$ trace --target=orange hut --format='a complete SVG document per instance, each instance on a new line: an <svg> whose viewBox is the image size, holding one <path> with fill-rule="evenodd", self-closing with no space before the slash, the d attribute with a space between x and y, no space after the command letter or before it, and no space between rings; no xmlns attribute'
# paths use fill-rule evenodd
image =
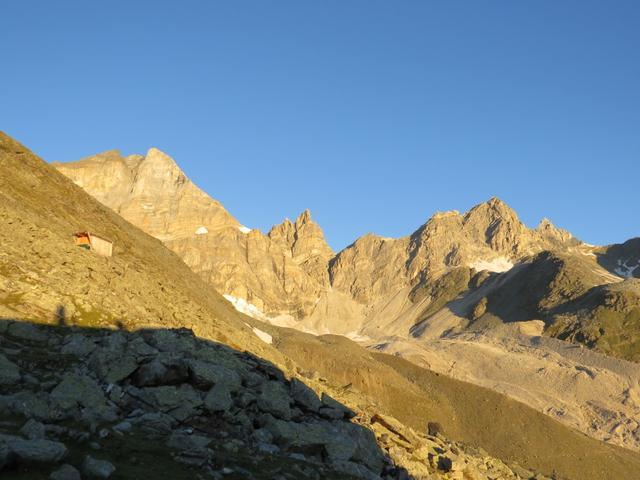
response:
<svg viewBox="0 0 640 480"><path fill-rule="evenodd" d="M74 235L76 245L86 249L94 251L97 254L102 256L111 257L113 253L113 242L110 240L100 236L91 233L87 231L77 232Z"/></svg>

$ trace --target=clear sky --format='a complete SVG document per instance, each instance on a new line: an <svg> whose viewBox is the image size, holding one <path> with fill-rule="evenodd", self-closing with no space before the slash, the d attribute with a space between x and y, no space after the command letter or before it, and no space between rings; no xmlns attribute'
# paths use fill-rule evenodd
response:
<svg viewBox="0 0 640 480"><path fill-rule="evenodd" d="M391 237L409 234L437 210L464 210L495 195L510 204L530 226L545 216L589 243L614 243L640 234L640 2L636 0L443 1L307 0L275 1L19 1L3 3L0 33L0 127L47 160L70 161L114 147L129 155L156 146L174 157L193 181L225 205L244 225L265 229L308 208L324 229L330 245L338 250L368 231Z"/></svg>

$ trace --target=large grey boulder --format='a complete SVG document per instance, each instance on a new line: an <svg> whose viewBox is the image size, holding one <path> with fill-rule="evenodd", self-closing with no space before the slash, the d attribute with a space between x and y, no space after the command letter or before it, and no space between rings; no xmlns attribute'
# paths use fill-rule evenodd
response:
<svg viewBox="0 0 640 480"><path fill-rule="evenodd" d="M310 388L298 379L295 378L291 380L290 389L291 395L296 403L305 409L312 412L318 412L322 404L317 394Z"/></svg>
<svg viewBox="0 0 640 480"><path fill-rule="evenodd" d="M78 333L74 333L66 338L65 343L61 349L61 353L73 355L79 357L83 357L88 355L94 351L97 347L94 340L84 335Z"/></svg>
<svg viewBox="0 0 640 480"><path fill-rule="evenodd" d="M261 392L257 399L257 405L260 410L266 413L271 413L274 417L286 420L290 420L292 415L290 404L291 397L287 388L282 382L274 381L269 381L261 386Z"/></svg>
<svg viewBox="0 0 640 480"><path fill-rule="evenodd" d="M33 419L29 419L23 426L20 430L20 434L22 434L25 438L30 439L45 439L45 428L44 424Z"/></svg>
<svg viewBox="0 0 640 480"><path fill-rule="evenodd" d="M149 343L159 350L165 352L178 353L190 351L194 350L194 344L193 333L188 331L185 329L179 331L162 329L152 331L149 339Z"/></svg>
<svg viewBox="0 0 640 480"><path fill-rule="evenodd" d="M144 432L150 435L160 436L169 434L178 422L172 416L159 412L153 412L151 413L147 413L141 416L131 420L131 423L135 424Z"/></svg>
<svg viewBox="0 0 640 480"><path fill-rule="evenodd" d="M236 392L241 386L241 377L233 370L224 366L194 359L187 360L187 362L191 375L192 382L199 388L203 389L207 389L214 385L225 384L230 392Z"/></svg>
<svg viewBox="0 0 640 480"><path fill-rule="evenodd" d="M15 440L10 440L6 442L9 451L16 457L19 462L26 463L56 463L63 459L67 454L67 449L65 445L59 442L40 439L29 440L17 439Z"/></svg>
<svg viewBox="0 0 640 480"><path fill-rule="evenodd" d="M133 377L133 384L140 387L149 386L176 385L184 382L189 379L189 371L186 365L181 361L177 359L168 357L164 359L156 358L150 362L140 366Z"/></svg>
<svg viewBox="0 0 640 480"><path fill-rule="evenodd" d="M20 380L21 376L19 367L5 356L0 353L0 385L10 385L14 384Z"/></svg>
<svg viewBox="0 0 640 480"><path fill-rule="evenodd" d="M50 395L51 400L70 415L74 415L86 422L93 425L101 421L114 421L117 419L116 408L109 404L102 389L98 383L87 375L76 373L69 373L64 376L62 380L53 390Z"/></svg>
<svg viewBox="0 0 640 480"><path fill-rule="evenodd" d="M45 392L32 392L27 390L23 390L5 398L8 404L9 410L15 414L28 418L33 418L41 421L48 422L58 421L63 418L68 417L68 413L59 407L55 401L50 400L49 395Z"/></svg>
<svg viewBox="0 0 640 480"><path fill-rule="evenodd" d="M158 350L146 343L142 337L137 337L129 342L127 351L133 355L139 360L151 357L158 354Z"/></svg>
<svg viewBox="0 0 640 480"><path fill-rule="evenodd" d="M340 432L342 437L349 439L349 443L355 448L350 460L367 466L369 470L378 473L382 470L384 463L384 458L376 441L374 433L370 430L354 423L344 422L340 422L337 426L337 430Z"/></svg>
<svg viewBox="0 0 640 480"><path fill-rule="evenodd" d="M172 449L180 451L191 450L198 450L206 448L211 443L212 439L196 434L188 434L177 432L172 433L167 441L167 446Z"/></svg>
<svg viewBox="0 0 640 480"><path fill-rule="evenodd" d="M102 407L106 405L106 399L102 389L98 383L90 377L86 375L75 373L70 373L65 375L60 383L51 392L50 396L62 409L68 409L80 406L90 408Z"/></svg>
<svg viewBox="0 0 640 480"><path fill-rule="evenodd" d="M81 476L78 470L74 467L68 464L65 464L50 474L49 480L81 480Z"/></svg>
<svg viewBox="0 0 640 480"><path fill-rule="evenodd" d="M325 444L333 441L331 437L334 432L327 428L327 424L315 423L310 423L304 424L279 420L276 419L269 422L264 428L273 436L275 444L285 449L291 449L295 451L303 451L306 453L318 456L326 454Z"/></svg>
<svg viewBox="0 0 640 480"><path fill-rule="evenodd" d="M339 420L344 418L349 419L353 418L355 416L355 412L334 399L325 393L322 393L321 400L322 406L319 410L320 415L326 418L334 420Z"/></svg>
<svg viewBox="0 0 640 480"><path fill-rule="evenodd" d="M92 369L99 377L104 382L110 384L119 383L134 373L138 368L138 364L136 359L133 355L106 350L97 350L91 355L89 364Z"/></svg>
<svg viewBox="0 0 640 480"><path fill-rule="evenodd" d="M96 459L88 455L84 459L82 466L82 470L83 474L90 478L107 479L114 473L116 469L110 462L103 460Z"/></svg>
<svg viewBox="0 0 640 480"><path fill-rule="evenodd" d="M142 400L148 404L152 405L160 411L168 414L180 421L182 421L196 413L196 409L202 405L203 401L199 393L194 390L189 384L183 384L178 387L172 386L149 387L138 390Z"/></svg>
<svg viewBox="0 0 640 480"><path fill-rule="evenodd" d="M221 383L212 387L205 397L204 404L206 409L211 412L217 412L229 410L233 404L233 401L231 396L231 392L227 384Z"/></svg>

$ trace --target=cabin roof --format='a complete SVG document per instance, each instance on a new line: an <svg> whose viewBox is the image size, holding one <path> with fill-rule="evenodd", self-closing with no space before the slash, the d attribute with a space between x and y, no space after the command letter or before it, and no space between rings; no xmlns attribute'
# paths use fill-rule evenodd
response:
<svg viewBox="0 0 640 480"><path fill-rule="evenodd" d="M104 236L95 234L88 231L78 231L80 232L76 232L72 235L78 238L83 237L95 237L111 243L115 243L110 239L105 237Z"/></svg>

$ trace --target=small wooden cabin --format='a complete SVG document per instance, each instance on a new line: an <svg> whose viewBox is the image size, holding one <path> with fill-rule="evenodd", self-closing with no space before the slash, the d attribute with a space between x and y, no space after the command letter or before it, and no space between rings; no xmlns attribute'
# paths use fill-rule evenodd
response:
<svg viewBox="0 0 640 480"><path fill-rule="evenodd" d="M74 234L76 245L93 251L97 254L102 256L111 257L113 253L113 242L110 240L85 231L86 232L78 232Z"/></svg>

